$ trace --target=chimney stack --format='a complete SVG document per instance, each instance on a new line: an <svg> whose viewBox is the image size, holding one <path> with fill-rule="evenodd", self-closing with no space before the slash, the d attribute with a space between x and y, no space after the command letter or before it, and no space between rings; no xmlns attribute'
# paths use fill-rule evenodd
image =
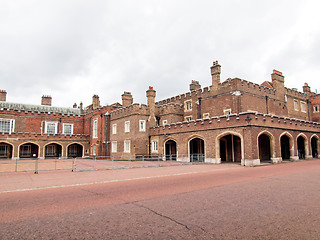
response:
<svg viewBox="0 0 320 240"><path fill-rule="evenodd" d="M284 82L284 78L283 73L277 70L273 70L273 73L271 75L273 88L278 92L276 92L278 99L279 99L284 101L285 91Z"/></svg>
<svg viewBox="0 0 320 240"><path fill-rule="evenodd" d="M99 96L95 94L96 95L93 95L92 99L92 103L93 109L99 108L100 107L100 103Z"/></svg>
<svg viewBox="0 0 320 240"><path fill-rule="evenodd" d="M149 127L153 127L156 126L156 122L155 111L155 102L156 92L151 85L149 88L146 92L147 100L147 104L149 109L149 113L150 115L148 120L149 124Z"/></svg>
<svg viewBox="0 0 320 240"><path fill-rule="evenodd" d="M41 105L44 105L51 106L52 102L52 97L48 95L44 95L42 96Z"/></svg>
<svg viewBox="0 0 320 240"><path fill-rule="evenodd" d="M311 93L311 89L309 85L307 84L309 83L305 83L303 87L303 92L306 93Z"/></svg>
<svg viewBox="0 0 320 240"><path fill-rule="evenodd" d="M190 85L190 91L192 91L196 90L201 89L201 84L200 86L199 81L193 80L192 81Z"/></svg>
<svg viewBox="0 0 320 240"><path fill-rule="evenodd" d="M6 90L0 90L0 101L4 101L5 102L6 101L6 97L7 93Z"/></svg>
<svg viewBox="0 0 320 240"><path fill-rule="evenodd" d="M213 66L211 66L212 83L212 86L213 90L217 90L218 88L218 86L220 82L221 67L222 66L218 64L218 61L214 61L216 62L213 62Z"/></svg>
<svg viewBox="0 0 320 240"><path fill-rule="evenodd" d="M131 105L133 102L133 98L131 94L131 92L124 92L122 95L122 107L125 107Z"/></svg>

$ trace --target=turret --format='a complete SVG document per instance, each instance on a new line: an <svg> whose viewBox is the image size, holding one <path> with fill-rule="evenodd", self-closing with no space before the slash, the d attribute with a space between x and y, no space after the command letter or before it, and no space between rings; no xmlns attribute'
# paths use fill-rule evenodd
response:
<svg viewBox="0 0 320 240"><path fill-rule="evenodd" d="M193 80L192 81L190 85L190 91L192 91L196 90L201 89L201 85L200 85L199 81Z"/></svg>
<svg viewBox="0 0 320 240"><path fill-rule="evenodd" d="M149 88L146 92L147 100L147 104L149 109L149 113L150 115L148 120L149 122L149 127L153 127L156 126L155 108L155 103L156 91L152 89L154 88L151 86L149 86Z"/></svg>
<svg viewBox="0 0 320 240"><path fill-rule="evenodd" d="M131 105L133 102L133 98L131 94L131 92L124 92L122 95L122 107L125 107Z"/></svg>

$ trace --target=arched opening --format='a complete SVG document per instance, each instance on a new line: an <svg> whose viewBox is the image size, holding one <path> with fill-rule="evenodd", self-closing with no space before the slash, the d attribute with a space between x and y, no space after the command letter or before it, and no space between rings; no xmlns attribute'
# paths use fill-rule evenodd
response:
<svg viewBox="0 0 320 240"><path fill-rule="evenodd" d="M305 159L306 152L305 151L305 138L301 136L299 136L297 140L298 152L299 159Z"/></svg>
<svg viewBox="0 0 320 240"><path fill-rule="evenodd" d="M281 144L281 156L283 160L287 160L291 158L290 148L291 150L290 143L290 139L287 135L283 135L280 140Z"/></svg>
<svg viewBox="0 0 320 240"><path fill-rule="evenodd" d="M225 136L220 139L220 157L222 162L241 162L241 141L240 137L230 134Z"/></svg>
<svg viewBox="0 0 320 240"><path fill-rule="evenodd" d="M83 155L83 149L82 145L75 143L68 146L68 152L67 156L70 158L82 157Z"/></svg>
<svg viewBox="0 0 320 240"><path fill-rule="evenodd" d="M270 161L271 159L271 143L270 138L269 136L265 134L261 134L258 139L259 147L259 155L260 161Z"/></svg>
<svg viewBox="0 0 320 240"><path fill-rule="evenodd" d="M312 156L314 158L318 158L318 140L319 142L318 138L314 137L313 136L311 140Z"/></svg>
<svg viewBox="0 0 320 240"><path fill-rule="evenodd" d="M10 158L12 158L12 152L13 148L12 145L5 143L0 143L0 158L12 159Z"/></svg>
<svg viewBox="0 0 320 240"><path fill-rule="evenodd" d="M62 146L58 144L54 143L50 144L49 144L45 146L45 158L58 158L62 156Z"/></svg>
<svg viewBox="0 0 320 240"><path fill-rule="evenodd" d="M205 158L204 144L204 140L203 140L199 138L193 138L193 139L189 141L189 145L190 161L193 162L204 162Z"/></svg>
<svg viewBox="0 0 320 240"><path fill-rule="evenodd" d="M39 149L38 145L31 143L26 143L22 145L21 145L19 149L19 157L22 158L38 158L38 153Z"/></svg>
<svg viewBox="0 0 320 240"><path fill-rule="evenodd" d="M168 140L165 144L165 159L168 160L176 160L177 156L177 149L176 142L173 140Z"/></svg>

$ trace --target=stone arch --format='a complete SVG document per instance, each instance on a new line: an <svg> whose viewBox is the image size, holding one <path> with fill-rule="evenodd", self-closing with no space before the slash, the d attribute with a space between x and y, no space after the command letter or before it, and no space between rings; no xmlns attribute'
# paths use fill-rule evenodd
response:
<svg viewBox="0 0 320 240"><path fill-rule="evenodd" d="M232 135L238 137L240 140L241 158L240 162L243 158L244 160L244 148L243 137L240 133L233 131L227 131L220 134L216 137L216 158L220 158L221 160L221 139L229 135Z"/></svg>
<svg viewBox="0 0 320 240"><path fill-rule="evenodd" d="M14 145L10 143L5 141L1 141L0 144L0 158L2 158L11 159L13 155L14 149Z"/></svg>
<svg viewBox="0 0 320 240"><path fill-rule="evenodd" d="M25 142L21 144L20 144L18 148L18 154L19 158L38 158L40 153L40 148L39 144L32 142Z"/></svg>
<svg viewBox="0 0 320 240"><path fill-rule="evenodd" d="M205 141L203 137L198 135L194 135L188 138L188 153L190 161L191 162L204 162L205 160Z"/></svg>
<svg viewBox="0 0 320 240"><path fill-rule="evenodd" d="M59 158L63 156L63 148L62 144L61 144L57 142L50 142L46 144L45 144L43 148L43 156L46 158Z"/></svg>
<svg viewBox="0 0 320 240"><path fill-rule="evenodd" d="M294 155L294 139L292 135L288 132L284 132L280 135L279 140L282 160L288 159L292 159Z"/></svg>
<svg viewBox="0 0 320 240"><path fill-rule="evenodd" d="M72 158L79 157L83 157L84 155L84 148L83 144L77 142L73 142L69 144L68 144L66 148L67 153L67 157Z"/></svg>
<svg viewBox="0 0 320 240"><path fill-rule="evenodd" d="M177 141L173 138L169 138L165 140L164 145L164 155L166 160L177 160L177 154L178 156L177 147Z"/></svg>
<svg viewBox="0 0 320 240"><path fill-rule="evenodd" d="M299 157L299 159L305 159L305 157L309 155L308 140L307 136L303 133L301 133L297 136L296 140L297 144L297 154Z"/></svg>
<svg viewBox="0 0 320 240"><path fill-rule="evenodd" d="M268 131L264 130L265 131L260 132L257 137L258 148L259 152L259 156L260 162L263 161L268 161L273 160L271 159L275 157L274 145L275 147L275 142L273 134Z"/></svg>
<svg viewBox="0 0 320 240"><path fill-rule="evenodd" d="M314 158L318 158L318 155L320 147L320 139L318 135L314 134L313 134L310 139L311 145L311 150L313 159Z"/></svg>

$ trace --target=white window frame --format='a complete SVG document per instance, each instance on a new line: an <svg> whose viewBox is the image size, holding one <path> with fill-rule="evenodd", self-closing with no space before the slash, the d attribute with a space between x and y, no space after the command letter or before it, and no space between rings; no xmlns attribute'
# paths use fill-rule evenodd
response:
<svg viewBox="0 0 320 240"><path fill-rule="evenodd" d="M73 135L73 124L71 123L63 123L63 134L68 135ZM71 127L71 132L70 133L66 133L65 130L66 130L66 126L67 126L70 125Z"/></svg>
<svg viewBox="0 0 320 240"><path fill-rule="evenodd" d="M185 116L185 120L186 122L190 122L192 120L192 116L191 115L189 116Z"/></svg>
<svg viewBox="0 0 320 240"><path fill-rule="evenodd" d="M124 152L126 153L130 153L131 149L131 144L130 140L125 140L124 143Z"/></svg>
<svg viewBox="0 0 320 240"><path fill-rule="evenodd" d="M232 111L231 112L231 108L229 109L225 109L224 111L224 115L228 116L231 115Z"/></svg>
<svg viewBox="0 0 320 240"><path fill-rule="evenodd" d="M92 128L93 133L92 134L93 138L97 138L98 126L98 119L94 119L93 124L93 130Z"/></svg>
<svg viewBox="0 0 320 240"><path fill-rule="evenodd" d="M314 107L313 105L313 109L314 111L312 112L317 113L319 112L319 105L315 105Z"/></svg>
<svg viewBox="0 0 320 240"><path fill-rule="evenodd" d="M45 132L43 133L48 134L57 134L58 126L58 122L55 122L45 121ZM49 125L54 126L54 133L48 132L48 126L51 126Z"/></svg>
<svg viewBox="0 0 320 240"><path fill-rule="evenodd" d="M168 125L168 121L166 120L162 120L162 124L163 126Z"/></svg>
<svg viewBox="0 0 320 240"><path fill-rule="evenodd" d="M0 118L0 132L3 133L8 133L10 134L15 131L15 121L14 119L10 119ZM9 129L6 128L9 127Z"/></svg>
<svg viewBox="0 0 320 240"><path fill-rule="evenodd" d="M184 103L184 108L185 112L190 111L192 111L192 100L186 100Z"/></svg>
<svg viewBox="0 0 320 240"><path fill-rule="evenodd" d="M111 146L111 151L112 153L116 153L117 151L117 141L112 141Z"/></svg>
<svg viewBox="0 0 320 240"><path fill-rule="evenodd" d="M117 134L117 124L113 124L112 127L112 134Z"/></svg>
<svg viewBox="0 0 320 240"><path fill-rule="evenodd" d="M301 101L300 103L301 111L301 112L306 113L307 107L307 106L306 102Z"/></svg>
<svg viewBox="0 0 320 240"><path fill-rule="evenodd" d="M139 131L141 132L145 132L146 130L146 121L144 120L139 120Z"/></svg>
<svg viewBox="0 0 320 240"><path fill-rule="evenodd" d="M210 118L210 114L208 113L203 113L203 119L209 119Z"/></svg>
<svg viewBox="0 0 320 240"><path fill-rule="evenodd" d="M127 134L127 132L130 132L130 121L125 121L124 128L124 130Z"/></svg>
<svg viewBox="0 0 320 240"><path fill-rule="evenodd" d="M152 142L151 151L153 153L158 153L158 141L157 140L153 140Z"/></svg>
<svg viewBox="0 0 320 240"><path fill-rule="evenodd" d="M294 109L295 111L299 111L298 104L298 100L294 100Z"/></svg>

